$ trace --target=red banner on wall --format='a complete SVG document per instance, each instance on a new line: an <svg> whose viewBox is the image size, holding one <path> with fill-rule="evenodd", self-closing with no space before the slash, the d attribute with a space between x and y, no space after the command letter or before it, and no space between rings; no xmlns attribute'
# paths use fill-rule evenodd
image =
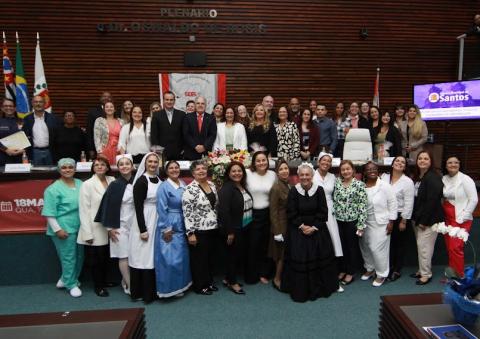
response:
<svg viewBox="0 0 480 339"><path fill-rule="evenodd" d="M52 180L29 180L27 181L20 181L4 182L0 183L0 234L25 233L42 233L46 231L46 219L40 215L44 204L43 197L45 188L52 183Z"/></svg>

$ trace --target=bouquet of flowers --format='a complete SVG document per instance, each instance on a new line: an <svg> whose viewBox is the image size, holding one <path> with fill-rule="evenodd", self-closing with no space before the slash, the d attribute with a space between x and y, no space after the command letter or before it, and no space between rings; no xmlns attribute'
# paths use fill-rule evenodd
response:
<svg viewBox="0 0 480 339"><path fill-rule="evenodd" d="M433 225L432 226L432 230L442 234L447 234L451 237L455 237L467 242L469 235L469 234L465 229L458 227L447 225L443 222L439 223L437 223Z"/></svg>
<svg viewBox="0 0 480 339"><path fill-rule="evenodd" d="M242 163L245 167L249 167L251 162L250 155L247 150L239 150L235 149L230 151L226 150L219 150L208 153L208 157L206 159L208 166L212 173L212 180L217 186L221 186L223 184L226 172L226 169L230 162L234 161Z"/></svg>

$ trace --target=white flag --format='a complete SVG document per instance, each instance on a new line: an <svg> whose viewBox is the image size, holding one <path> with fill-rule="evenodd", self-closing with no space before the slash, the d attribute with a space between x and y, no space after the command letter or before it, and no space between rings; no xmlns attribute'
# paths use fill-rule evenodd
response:
<svg viewBox="0 0 480 339"><path fill-rule="evenodd" d="M38 95L44 97L45 101L45 110L50 113L52 110L47 83L44 71L43 63L40 48L39 34L37 32L36 58L35 56L35 79L34 92L34 96Z"/></svg>

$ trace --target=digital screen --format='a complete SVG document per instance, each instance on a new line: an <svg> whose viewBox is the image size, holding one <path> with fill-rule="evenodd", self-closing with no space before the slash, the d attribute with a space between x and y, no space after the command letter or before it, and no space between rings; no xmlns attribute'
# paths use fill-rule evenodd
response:
<svg viewBox="0 0 480 339"><path fill-rule="evenodd" d="M471 81L466 81L430 84L418 85L414 85L414 102L420 109L423 120L449 120L472 119L480 119L480 80L473 80Z"/></svg>

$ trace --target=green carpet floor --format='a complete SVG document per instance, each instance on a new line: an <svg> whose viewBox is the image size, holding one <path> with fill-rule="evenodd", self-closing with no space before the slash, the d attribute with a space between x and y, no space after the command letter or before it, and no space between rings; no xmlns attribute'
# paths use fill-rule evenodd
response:
<svg viewBox="0 0 480 339"><path fill-rule="evenodd" d="M378 338L378 328L380 296L384 295L440 292L444 286L439 282L444 267L434 267L434 278L431 284L423 286L416 286L413 279L407 276L415 270L407 267L402 277L395 282L386 284L379 288L372 287L371 282L357 280L345 288L345 292L334 294L329 298L301 304L293 302L288 295L279 293L269 285L245 286L247 294L243 296L236 295L221 286L220 277L217 279L220 290L211 296L202 296L189 292L182 298L169 301L158 301L146 306L141 302L132 302L119 287L109 289L110 297L101 299L95 295L90 285L82 286L84 294L81 298L73 299L63 290L57 290L53 284L6 286L0 286L0 314L9 314L85 310L139 307L145 307L147 334L149 338L314 338Z"/></svg>

